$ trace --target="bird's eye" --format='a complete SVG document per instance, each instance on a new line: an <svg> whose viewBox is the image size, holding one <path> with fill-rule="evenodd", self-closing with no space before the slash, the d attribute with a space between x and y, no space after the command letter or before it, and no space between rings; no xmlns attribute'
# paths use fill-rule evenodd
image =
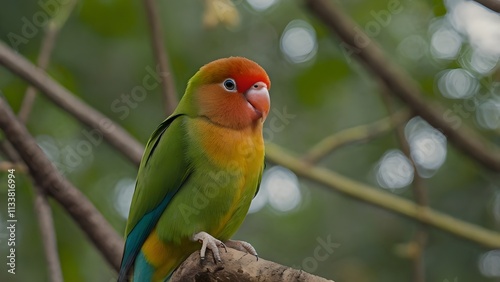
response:
<svg viewBox="0 0 500 282"><path fill-rule="evenodd" d="M224 88L228 90L228 91L232 91L236 89L236 82L232 79L226 79L223 83Z"/></svg>

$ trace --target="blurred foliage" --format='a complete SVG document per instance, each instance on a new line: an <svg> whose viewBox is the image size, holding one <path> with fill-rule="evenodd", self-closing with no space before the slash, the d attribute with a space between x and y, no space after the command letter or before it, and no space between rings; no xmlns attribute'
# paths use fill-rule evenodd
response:
<svg viewBox="0 0 500 282"><path fill-rule="evenodd" d="M272 80L272 108L280 111L284 110L296 116L283 130L272 134L267 139L301 154L324 137L341 129L370 122L387 115L387 111L381 99L378 81L358 62L344 53L339 42L304 7L300 1L275 1L269 8L259 11L244 0L232 1L239 20L239 25L221 20L217 25L204 23L206 3L215 1L187 0L158 2L168 51L178 93L183 93L187 81L200 66L217 58L238 55L255 60L267 70ZM414 222L378 208L339 195L306 180L299 180L302 199L299 207L287 212L277 212L270 206L249 215L235 238L251 242L263 258L296 267L338 281L410 281L412 274L411 261L397 250L411 240L417 226ZM127 115L113 109L112 104L141 84L149 69L155 69L145 12L140 1L88 0L79 2L59 35L48 73L83 100L117 122L143 143L164 118L159 87L147 92L146 100L137 102ZM68 152L76 150L79 142L88 141L81 124L40 95L28 123L28 128L59 168L96 206L119 232L123 234L125 219L115 207L119 180L135 178L137 168L104 141L98 144L76 164L68 160ZM345 11L363 28L377 24L379 28L372 36L393 59L417 79L429 99L443 103L450 110L458 101L443 98L436 87L435 75L445 69L459 67L458 60L435 60L429 51L433 24L447 14L447 7L440 1L399 1L401 12L391 15L386 24L378 23L374 14L387 9L389 1L343 1ZM493 213L499 198L498 175L492 175L452 147L447 145L446 161L433 177L424 180L432 207L456 217L493 230L500 230L500 218ZM480 274L479 259L488 250L445 233L430 229L430 240L424 256L428 281L498 281ZM73 221L55 202L51 201L55 219L59 250L65 281L112 281L116 275ZM33 193L29 177L17 172L17 272L15 276L1 270L0 281L47 281L47 271L38 227L33 210ZM363 145L354 145L340 149L320 164L354 179L379 187L375 177L377 163L386 151L399 148L395 136L392 132ZM315 29L317 53L305 62L293 64L280 47L280 40L288 24L297 18L308 23ZM3 1L0 11L0 39L12 46L9 34L22 35L27 21L33 23L33 16L46 10L38 3L57 2L49 0L35 1ZM15 111L19 109L26 86L25 82L0 67L0 88ZM36 33L14 48L32 61L36 60L43 32L41 27L35 25ZM319 245L318 241L328 239L340 245L324 260L312 265L307 262ZM6 244L6 209L3 201L0 210L0 249L5 262ZM387 191L412 199L411 187ZM6 187L2 184L0 188L1 202L6 198ZM462 120L466 123L478 127L473 117ZM489 134L499 144L498 134L483 130ZM1 171L0 183L7 183L5 174Z"/></svg>

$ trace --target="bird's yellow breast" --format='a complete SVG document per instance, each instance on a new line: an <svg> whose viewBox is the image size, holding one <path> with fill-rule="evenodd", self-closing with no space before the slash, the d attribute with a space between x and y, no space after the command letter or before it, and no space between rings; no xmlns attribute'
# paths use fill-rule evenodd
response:
<svg viewBox="0 0 500 282"><path fill-rule="evenodd" d="M191 130L187 131L194 135L191 140L199 140L195 143L198 148L194 151L203 152L204 156L216 166L229 171L244 171L252 174L261 169L264 159L264 144L262 136L262 124L258 123L255 127L249 127L244 129L236 130L220 126L210 122L209 120L201 118L197 118L190 124Z"/></svg>

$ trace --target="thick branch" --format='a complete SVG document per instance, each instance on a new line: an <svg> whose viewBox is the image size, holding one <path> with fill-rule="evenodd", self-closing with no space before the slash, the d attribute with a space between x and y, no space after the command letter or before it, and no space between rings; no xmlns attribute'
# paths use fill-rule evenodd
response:
<svg viewBox="0 0 500 282"><path fill-rule="evenodd" d="M58 172L42 151L38 146L33 138L16 117L4 99L0 97L0 127L4 132L6 137L14 147L27 165L33 178L35 179L36 183L59 202L73 218L104 256L107 260L115 269L119 269L122 252L123 240L109 224L106 220L87 198Z"/></svg>
<svg viewBox="0 0 500 282"><path fill-rule="evenodd" d="M329 155L335 150L343 146L355 143L366 142L386 132L387 132L395 126L408 120L412 115L406 110L402 110L382 119L369 124L352 127L335 133L323 139L315 145L303 156L303 160L312 164L317 163Z"/></svg>
<svg viewBox="0 0 500 282"><path fill-rule="evenodd" d="M445 231L462 238L472 241L489 248L500 248L500 233L494 232L481 227L460 220L427 207L422 207L410 201L388 193L383 192L378 189L350 179L324 168L312 166L305 162L293 156L275 144L266 143L266 157L269 161L288 168L294 172L299 176L312 180L327 187L351 197L383 208L387 210L401 214L410 218Z"/></svg>
<svg viewBox="0 0 500 282"><path fill-rule="evenodd" d="M158 10L155 0L144 0L144 4L146 9L151 35L151 37L154 54L160 70L161 85L164 102L164 108L167 116L174 112L178 102L177 95L169 64L169 59L164 45L162 28Z"/></svg>
<svg viewBox="0 0 500 282"><path fill-rule="evenodd" d="M500 13L500 0L475 0L475 1L488 8L495 12Z"/></svg>
<svg viewBox="0 0 500 282"><path fill-rule="evenodd" d="M201 262L198 250L195 252L183 262L173 275L171 281L174 282L204 282L208 281L229 282L235 281L246 282L265 282L263 281L288 282L300 281L307 282L323 282L332 281L298 270L259 258L257 261L256 257L233 249L228 247L227 252L222 252L222 257L223 263L215 264L213 260L209 259Z"/></svg>
<svg viewBox="0 0 500 282"><path fill-rule="evenodd" d="M500 155L495 147L484 140L475 132L463 124L459 130L457 124L452 124L449 120L462 120L450 110L446 111L437 107L432 107L423 99L419 85L400 67L395 64L386 56L378 45L365 34L361 30L355 23L330 1L324 0L304 0L311 11L335 34L343 41L342 46L348 53L356 56L369 69L385 83L388 88L411 108L415 113L423 118L433 126L442 131L455 146L484 166L496 172L500 172Z"/></svg>
<svg viewBox="0 0 500 282"><path fill-rule="evenodd" d="M23 57L17 54L4 44L0 42L0 63L10 70L36 87L57 105L75 117L80 121L89 127L97 129L99 134L132 161L138 165L141 159L143 150L142 145L118 125L99 112L83 102L41 70L28 61Z"/></svg>

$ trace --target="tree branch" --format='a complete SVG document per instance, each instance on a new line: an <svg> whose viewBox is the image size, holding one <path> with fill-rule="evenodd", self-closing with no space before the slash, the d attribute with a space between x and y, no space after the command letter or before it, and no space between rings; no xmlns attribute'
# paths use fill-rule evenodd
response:
<svg viewBox="0 0 500 282"><path fill-rule="evenodd" d="M36 184L34 184L35 196L35 204L34 202L35 212L38 220L43 242L44 250L48 267L49 281L54 282L62 282L63 280L62 272L57 248L56 237L51 209L47 197L46 192Z"/></svg>
<svg viewBox="0 0 500 282"><path fill-rule="evenodd" d="M417 227L417 229L411 242L407 243L407 250L415 250L412 252L407 252L408 257L413 260L413 282L425 282L425 272L424 253L428 235L426 226L420 223ZM412 189L415 201L419 206L428 206L428 201L427 192L424 184L424 180L419 174L415 163L411 155L411 149L404 133L404 123L394 124L396 132L396 136L400 145L401 150L410 162L414 172L414 175L412 185ZM381 97L386 107L389 115L394 113L394 102L388 90L381 82Z"/></svg>
<svg viewBox="0 0 500 282"><path fill-rule="evenodd" d="M50 21L47 25L45 31L45 35L42 42L39 55L37 60L37 64L41 69L46 70L49 64L50 58L57 38L60 31L67 19L71 13L77 1L73 0L68 5L64 5L61 9L63 10L56 14ZM35 100L36 94L36 88L30 84L27 89L20 109L18 115L19 119L25 124L28 119L29 115L31 111Z"/></svg>
<svg viewBox="0 0 500 282"><path fill-rule="evenodd" d="M167 117L176 109L178 101L177 93L176 93L174 81L172 78L172 73L169 66L169 59L164 45L162 28L157 6L155 0L144 0L144 4L147 14L148 21L150 29L152 43L154 54L160 70L159 75L161 79L161 84L164 103L164 109Z"/></svg>
<svg viewBox="0 0 500 282"><path fill-rule="evenodd" d="M97 130L103 137L106 140L121 152L134 163L138 165L142 157L143 149L142 145L118 125L102 114L77 98L70 92L46 74L46 73L35 66L23 57L14 52L2 42L0 42L0 64L4 65L8 69L36 87L58 106L72 115L84 124Z"/></svg>
<svg viewBox="0 0 500 282"><path fill-rule="evenodd" d="M386 56L378 45L365 34L361 30L355 23L330 1L324 0L304 0L311 12L315 15L335 34L343 41L342 47L360 60L372 73L380 78L386 86L415 112L436 128L442 131L452 143L470 157L485 167L500 173L500 155L495 147L465 125L458 131L458 124L452 124L449 120L462 120L450 110L446 111L449 118L445 118L445 111L438 107L430 107L422 97L419 85L400 67L395 64Z"/></svg>
<svg viewBox="0 0 500 282"><path fill-rule="evenodd" d="M412 115L406 110L402 110L389 116L369 124L357 126L342 130L324 138L310 149L308 151L302 158L305 161L311 164L317 163L329 155L335 150L343 146L355 143L368 141L390 130L395 126L408 120Z"/></svg>
<svg viewBox="0 0 500 282"><path fill-rule="evenodd" d="M174 273L171 279L172 282L184 282L188 281L193 282L212 281L229 282L234 281L255 282L266 281L287 282L291 281L314 282L323 282L332 281L298 270L259 258L257 261L256 257L233 249L228 248L226 252L222 252L223 264L215 264L213 260L207 259L202 262L199 255L199 251L194 252L191 256L186 259ZM211 257L211 251L207 256Z"/></svg>
<svg viewBox="0 0 500 282"><path fill-rule="evenodd" d="M495 12L500 13L500 0L474 0L477 2Z"/></svg>
<svg viewBox="0 0 500 282"><path fill-rule="evenodd" d="M53 282L62 282L63 278L61 266L58 253L56 234L52 215L52 211L49 204L46 192L33 181L33 187L35 191L34 209L37 216L45 253L46 260L48 268L48 272L49 280ZM49 64L51 55L57 38L60 31L69 16L77 1L72 1L67 5L57 14L49 22L45 29L45 35L42 41L39 55L37 60L37 64L41 69L46 70ZM30 84L27 88L18 116L21 123L26 124L33 107L37 92L36 88Z"/></svg>
<svg viewBox="0 0 500 282"><path fill-rule="evenodd" d="M48 268L49 280L52 282L63 282L62 271L57 249L55 230L50 206L47 197L46 192L36 184L32 178L33 186L35 192L34 209L38 220L46 258ZM15 169L23 172L27 172L27 169L22 159L9 142L3 139L0 144L7 144L8 146L0 148L8 159L14 162L5 165L5 169ZM1 162L0 164L0 170L4 169Z"/></svg>
<svg viewBox="0 0 500 282"><path fill-rule="evenodd" d="M4 132L6 137L14 147L28 167L32 176L35 180L37 184L58 201L73 218L111 265L117 270L119 269L122 254L123 240L109 224L106 220L86 197L76 188L61 175L43 153L25 127L21 124L3 98L0 98L0 127Z"/></svg>
<svg viewBox="0 0 500 282"><path fill-rule="evenodd" d="M477 243L486 247L495 249L500 247L500 233L494 232L478 226L460 220L427 207L420 206L410 201L377 189L350 179L324 168L313 166L295 157L275 144L266 143L266 159L274 163L286 167L298 175L323 185L336 191L351 197L383 208L390 211L395 212L410 218L450 233L457 236Z"/></svg>

